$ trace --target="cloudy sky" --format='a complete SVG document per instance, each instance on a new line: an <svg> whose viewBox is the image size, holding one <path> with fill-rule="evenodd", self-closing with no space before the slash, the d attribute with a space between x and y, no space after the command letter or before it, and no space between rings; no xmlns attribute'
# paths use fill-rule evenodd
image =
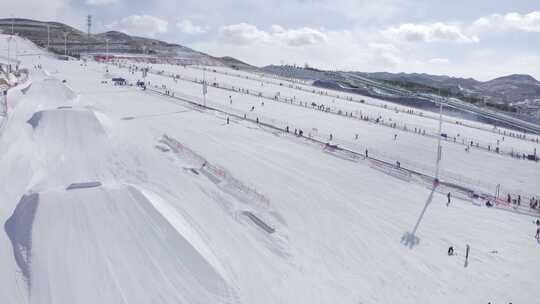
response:
<svg viewBox="0 0 540 304"><path fill-rule="evenodd" d="M540 0L239 0L2 0L0 4L0 17L23 17L62 22L84 30L87 14L93 14L94 31L119 30L134 34L179 43L218 56L228 55L261 66L274 63L305 64L322 68L366 71L419 72L469 77L485 80L512 73L528 73L540 80Z"/></svg>

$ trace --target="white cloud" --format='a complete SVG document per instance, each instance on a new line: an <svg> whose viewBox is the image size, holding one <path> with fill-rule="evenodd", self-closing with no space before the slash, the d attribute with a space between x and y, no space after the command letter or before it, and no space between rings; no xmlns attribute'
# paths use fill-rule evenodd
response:
<svg viewBox="0 0 540 304"><path fill-rule="evenodd" d="M296 46L311 45L318 44L326 42L328 38L325 33L311 28L305 27L297 29L286 30L278 26L273 26L272 29L271 36L280 41L290 46Z"/></svg>
<svg viewBox="0 0 540 304"><path fill-rule="evenodd" d="M189 19L183 19L176 24L177 28L183 33L191 35L202 34L206 33L209 29L208 27L204 27L193 24L193 22Z"/></svg>
<svg viewBox="0 0 540 304"><path fill-rule="evenodd" d="M534 11L527 14L521 14L513 12L503 15L497 14L493 14L489 16L479 18L474 22L473 27L475 30L480 31L492 29L505 30L517 30L527 32L540 32L540 11Z"/></svg>
<svg viewBox="0 0 540 304"><path fill-rule="evenodd" d="M110 28L114 28L127 33L137 35L151 37L155 37L156 34L165 33L168 31L168 22L159 18L153 16L147 15L133 15L124 18L107 26Z"/></svg>
<svg viewBox="0 0 540 304"><path fill-rule="evenodd" d="M98 6L107 5L117 3L121 0L86 0L86 4L92 6Z"/></svg>
<svg viewBox="0 0 540 304"><path fill-rule="evenodd" d="M368 50L366 58L375 65L381 68L387 68L391 69L399 66L402 62L400 55L400 51L397 47L392 44L384 43L369 43L368 46Z"/></svg>
<svg viewBox="0 0 540 304"><path fill-rule="evenodd" d="M26 18L44 21L56 21L65 23L76 27L83 22L80 20L85 20L86 14L77 9L73 4L71 0L48 0L45 2L42 0L5 0L0 2L0 12L1 18L8 18L12 16L19 18Z"/></svg>
<svg viewBox="0 0 540 304"><path fill-rule="evenodd" d="M327 34L322 31L306 27L295 29L285 29L284 27L277 25L273 25L269 31L260 30L254 25L243 23L220 27L220 33L225 42L239 44L273 43L278 43L282 45L295 47L322 44L328 41Z"/></svg>
<svg viewBox="0 0 540 304"><path fill-rule="evenodd" d="M260 42L265 42L269 41L269 37L268 33L260 30L256 26L249 24L245 23L241 23L232 25L222 26L219 31L222 37L227 42L235 44L252 44Z"/></svg>
<svg viewBox="0 0 540 304"><path fill-rule="evenodd" d="M450 62L450 60L446 58L433 58L428 60L428 63L433 64L449 64Z"/></svg>
<svg viewBox="0 0 540 304"><path fill-rule="evenodd" d="M410 23L402 24L397 27L391 27L382 31L382 34L389 39L397 39L409 42L447 42L470 43L474 43L479 41L478 37L473 35L469 35L460 27L456 25L452 25L439 22L436 23L426 24L414 24Z"/></svg>
<svg viewBox="0 0 540 304"><path fill-rule="evenodd" d="M252 25L243 24L241 25L230 26L221 29L221 38L226 39L225 43L219 40L193 43L191 47L219 56L229 55L259 66L283 62L289 64L297 64L302 65L306 63L314 67L333 70L338 69L370 71L396 69L405 61L401 57L401 51L391 43L372 43L365 33L348 31L332 31L323 29L317 30L289 29L276 25L272 26L268 31L263 31Z"/></svg>

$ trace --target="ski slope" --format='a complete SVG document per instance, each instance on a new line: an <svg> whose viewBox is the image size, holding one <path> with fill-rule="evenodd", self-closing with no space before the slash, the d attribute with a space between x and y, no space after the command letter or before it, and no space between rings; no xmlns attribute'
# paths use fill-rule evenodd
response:
<svg viewBox="0 0 540 304"><path fill-rule="evenodd" d="M322 138L332 132L336 144L379 151L392 161L399 159L428 171L434 167L435 139L288 104L261 100L257 98L209 87L208 104L239 114L239 118L213 111L147 90L112 85L109 77L118 75L136 81L139 75L129 73L125 68L113 67L106 74L104 64L60 61L45 55L20 58L30 71L31 86L24 95L17 87L10 90L9 116L0 136L0 221L5 225L0 237L0 303L457 303L530 303L540 298L539 265L540 242L534 238L536 218L516 212L511 208L485 208L484 202L455 192L450 206L446 206L446 189L412 179L396 178L396 169L380 170L370 160L341 158L313 141L242 119L243 114L277 124L283 122ZM466 177L474 189L497 182L524 195L539 192L540 164L474 149L467 154L461 144L445 143L442 167L449 176ZM151 85L164 85L187 100L200 101L201 85L150 74ZM402 119L426 128L433 127L432 120L343 103L353 111L380 111L385 118ZM460 133L488 142L500 138L487 130L444 124L447 133ZM535 143L508 137L504 143L525 149L535 148ZM231 76L223 80L241 87L250 85ZM188 70L196 76L201 70L170 66L171 72ZM313 95L310 100L331 104L331 100ZM471 245L470 258L465 262L465 244ZM40 52L32 44L27 44L25 51ZM446 252L453 245L457 254L449 257Z"/></svg>

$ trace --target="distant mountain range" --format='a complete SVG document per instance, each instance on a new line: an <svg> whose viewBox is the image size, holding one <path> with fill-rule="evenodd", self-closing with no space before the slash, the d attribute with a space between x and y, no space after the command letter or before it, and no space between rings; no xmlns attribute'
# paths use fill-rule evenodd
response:
<svg viewBox="0 0 540 304"><path fill-rule="evenodd" d="M327 87L332 81L337 86L353 88L368 91L398 95L406 95L426 93L449 95L476 103L483 101L502 108L511 104L523 102L536 103L540 100L540 82L531 76L516 74L497 78L489 81L483 82L470 78L462 78L414 73L398 73L378 72L374 73L331 71L327 71L310 68L285 65L269 65L261 70L281 76L312 80L316 83L324 83Z"/></svg>
<svg viewBox="0 0 540 304"><path fill-rule="evenodd" d="M7 18L5 19L0 19L0 31L6 33L11 33L13 24L13 30L16 34L26 38L40 46L45 47L49 46L49 50L58 54L63 54L67 51L68 55L78 56L82 53L106 52L108 43L108 51L116 53L145 54L170 58L184 59L188 63L215 65L221 65L244 69L255 69L257 68L231 57L215 57L189 48L181 45L164 42L159 40L129 35L118 31L111 31L95 34L88 34L70 26L57 22L46 22L28 19L14 18Z"/></svg>
<svg viewBox="0 0 540 304"><path fill-rule="evenodd" d="M404 87L411 84L423 85L428 87L450 91L455 94L463 93L464 95L479 96L484 96L495 102L510 103L521 102L528 99L529 100L540 99L540 82L531 76L516 74L506 76L483 82L470 78L458 78L454 77L412 73L412 74L401 73L395 74L383 72L377 73L359 73L364 76L373 79L392 82L398 85L402 82Z"/></svg>

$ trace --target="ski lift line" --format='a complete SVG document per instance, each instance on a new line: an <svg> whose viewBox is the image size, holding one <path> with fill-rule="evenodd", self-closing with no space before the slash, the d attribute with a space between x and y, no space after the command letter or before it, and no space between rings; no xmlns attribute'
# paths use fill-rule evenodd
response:
<svg viewBox="0 0 540 304"><path fill-rule="evenodd" d="M253 78L246 76L242 76L238 74L223 72L214 69L210 71L212 72L225 75L230 75L235 77L257 81L265 82L265 81ZM493 128L483 128L479 126L475 126L465 123L461 122L460 125L467 127L490 132L501 135L500 130L498 134ZM399 111L405 114L416 115L421 117L425 117L431 119L439 119L428 115L424 115L423 112L418 114L414 113L414 111L410 113L402 109ZM326 96L333 97L347 101L352 102L360 102L349 98L343 98L339 95L332 95L326 94ZM386 109L390 109L386 105L380 104L373 104L364 101L363 103L369 106L373 106ZM300 87L296 87L289 86L291 88L319 95L315 90L311 91ZM535 140L533 139L527 139L513 136L513 138L533 142L534 144ZM193 68L205 71L210 70L205 67L203 68L196 66L192 66ZM444 121L452 123L457 121L445 118ZM282 85L282 83L277 83L266 81L267 83L277 85ZM459 108L455 106L449 105L450 107ZM509 134L514 132L508 130ZM398 108L396 105L395 107L396 111ZM162 76L162 73L158 74Z"/></svg>
<svg viewBox="0 0 540 304"><path fill-rule="evenodd" d="M469 146L469 142L477 143L477 145L471 145L470 147L481 150L511 157L526 155L530 153L511 148L500 148L496 150L496 144L494 143L480 145L480 141L473 138L465 137L460 137L460 141L453 141L445 138L447 142L452 142L455 144ZM379 121L378 124L392 128L400 127L400 130L422 135L438 138L442 136L439 132L434 133L430 128L426 128L418 125L401 123L399 125L390 123L385 125L384 121ZM237 87L237 89L242 89L244 94L251 95L273 101L275 101L306 108L316 109L309 106L307 102L302 102L305 106L297 104L300 101L293 101L292 99L282 98L278 96L266 96L260 92L252 90L244 89ZM235 90L235 87L221 82L220 85L216 86L212 85L212 87L238 93L239 91ZM344 116L338 113L343 110L336 111L331 109L328 111L320 110L320 111L362 121L364 121L358 117L352 116ZM180 78L180 80L203 84L204 87L205 79L201 82L196 78L189 78L184 76ZM413 128L432 131L424 134L413 132ZM152 72L153 74L165 77L162 72ZM377 119L369 118L367 122L373 122ZM205 98L206 100L206 94L203 94ZM176 75L168 75L172 77Z"/></svg>
<svg viewBox="0 0 540 304"><path fill-rule="evenodd" d="M462 108L468 106L458 103L451 103L447 106L454 108L477 114L483 115L501 122L508 123L523 130L524 126L514 123L515 119L511 117L507 119L502 119L496 116L499 113L490 113L488 110L482 111L486 113L480 113L476 111L470 106L467 108ZM219 74L231 76L244 79L248 79L265 83L281 86L283 84L266 80L251 78L238 74L225 72L214 69L210 71ZM336 98L346 101L359 103L359 100L344 98L338 94L340 92L328 88L324 88L325 92L332 91L336 92L335 96L327 93L325 96ZM288 86L290 88L314 94L321 95L314 90L321 90L322 88L311 85L305 85L315 88L313 90L305 89L298 86L296 87ZM461 125L471 128L496 133L492 128L470 125L471 124L462 123ZM427 115L413 113L409 113L400 106L402 113L424 117L431 119L438 120L438 118ZM534 125L527 122L523 122L519 121L518 123L525 123L533 128L526 127L529 131L533 130L532 134L537 134L540 130ZM368 102L364 100L363 104L386 109L382 103L379 104ZM445 122L454 122L456 121L449 118L445 118ZM207 69L195 66L192 68L201 69ZM427 100L432 101L431 99L423 98ZM527 139L517 138L520 139L525 140Z"/></svg>
<svg viewBox="0 0 540 304"><path fill-rule="evenodd" d="M241 115L221 109L207 105L205 106L189 99L176 96L171 96L157 90L149 89L149 91L157 94L163 96L179 100L202 108L231 116L241 120L242 119L272 129L283 132L285 132L285 128L259 120L258 124L255 119L247 117L245 118ZM462 191L464 189L468 189L469 193L479 193L484 197L490 197L491 189L480 190L471 188L470 183L466 186L458 182L461 180L454 180L448 179L442 175L439 179L439 184L454 189ZM394 162L381 159L377 157L373 157L372 154L366 158L364 154L345 147L336 147L335 149L339 151L345 151L361 158L379 162L389 166L394 166ZM434 178L431 174L422 172L414 169L401 167L401 169L409 173L414 176L428 180L434 180ZM318 139L314 137L310 137L302 136L303 139L317 144L321 146L325 146L327 142L321 139ZM525 212L525 214L533 216L537 216L537 214ZM524 201L528 196L523 196ZM531 195L537 197L539 195ZM481 186L480 188L485 188Z"/></svg>
<svg viewBox="0 0 540 304"><path fill-rule="evenodd" d="M445 141L457 144L465 145L470 148L471 147L488 152L492 152L497 154L521 159L523 154L528 156L529 152L525 153L521 151L515 150L513 148L507 149L496 149L495 144L486 144L485 146L481 145L479 141L476 141L476 145L469 146L470 138L462 137L460 142L454 137L454 141L450 140L445 136ZM291 100L287 101L286 99L257 95L252 91L246 90L244 93L277 101L297 106L309 108L309 105L300 105ZM383 120L377 123L387 127L396 128L399 126L399 130L413 132L414 124L409 124L397 125L397 123L385 123ZM414 132L417 134L438 138L438 132L435 134L430 134L433 132L422 133ZM196 83L200 83L197 78L191 80L185 76L182 80L187 81L191 81ZM330 109L327 113L341 115L334 110ZM165 76L161 70L160 72L154 73L161 76ZM221 86L216 86L217 88L228 89ZM237 92L233 86L231 91ZM344 116L350 118L352 116ZM372 117L369 121L373 121ZM491 149L491 145L493 145L493 149ZM171 77L176 76L171 74ZM353 116L352 118L359 119ZM188 98L192 98L190 95ZM428 128L423 130L429 130Z"/></svg>
<svg viewBox="0 0 540 304"><path fill-rule="evenodd" d="M496 151L497 144L493 143L482 143L483 146L480 145L480 141L473 138L464 137L460 137L461 142L459 144L465 145L472 140L474 142L478 144L477 146L473 146L473 148L481 148L486 151L490 152L492 151L496 153L501 154L500 152L504 152L502 148L497 149L499 152ZM276 100L276 96L263 96L266 95L261 93L263 92L258 92L253 90L244 89L246 94L273 100L276 101L283 101L278 97ZM523 153L523 151L518 151L517 149L509 148L507 152L510 156L519 155L526 155L530 152ZM418 130L418 128L425 130L431 130L431 129L420 126L413 124L409 124L399 123L403 125L403 129L408 126L412 128L416 126ZM216 88L227 89L226 86L231 86L225 83L223 83L218 86L215 86ZM526 139L519 137L512 137L522 140L528 141L535 143L535 139ZM457 121L443 118L443 121L449 122L453 124ZM454 143L458 143L457 138L456 137ZM389 109L385 106L382 106L382 108ZM188 77L184 77L184 80L190 80L186 78ZM233 91L237 92L233 89L236 87L232 86ZM287 98L284 98L285 103L287 100ZM292 98L289 98L289 101L292 101ZM504 135L499 132L499 135ZM471 126L472 129L476 127ZM476 128L478 129L482 130L482 128ZM239 86L238 89L242 89ZM259 93L257 96L255 93ZM466 125L461 123L460 125ZM491 128L489 131L493 131ZM404 112L408 115L409 113ZM509 133L514 133L512 132L509 131ZM434 134L439 134L438 132ZM291 103L295 105L297 104ZM421 117L424 115L420 115ZM434 132L432 129L432 133ZM374 119L369 119L372 120ZM493 132L496 133L498 132Z"/></svg>

